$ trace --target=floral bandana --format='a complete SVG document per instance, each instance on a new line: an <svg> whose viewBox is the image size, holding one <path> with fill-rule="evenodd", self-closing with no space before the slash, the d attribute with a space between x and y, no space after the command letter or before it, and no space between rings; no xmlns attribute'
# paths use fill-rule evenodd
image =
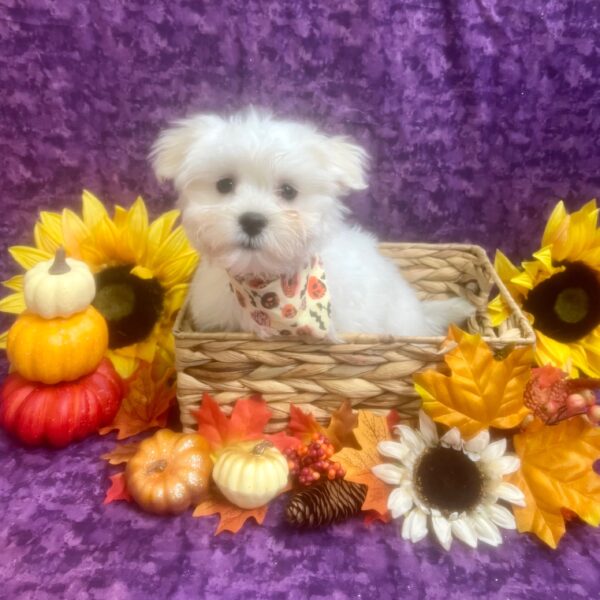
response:
<svg viewBox="0 0 600 600"><path fill-rule="evenodd" d="M331 306L328 288L325 282L325 274L321 261L318 257L313 257L305 268L291 276L282 275L276 277L261 275L230 276L231 287L241 308L266 336L284 336L288 335L309 336L319 339L327 338L331 327Z"/></svg>

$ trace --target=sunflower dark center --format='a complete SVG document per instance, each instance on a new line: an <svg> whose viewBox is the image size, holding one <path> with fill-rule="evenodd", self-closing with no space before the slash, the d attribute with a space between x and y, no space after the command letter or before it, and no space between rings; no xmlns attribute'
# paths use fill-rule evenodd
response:
<svg viewBox="0 0 600 600"><path fill-rule="evenodd" d="M447 513L467 511L475 507L480 500L483 492L484 478L477 465L462 452L451 448L437 447L429 450L422 456L415 469L415 480L417 491L428 506Z"/></svg>
<svg viewBox="0 0 600 600"><path fill-rule="evenodd" d="M110 267L103 270L96 275L96 294L92 305L102 314L108 323L109 335L109 348L114 349L126 346L144 340L152 331L159 319L163 308L164 291L156 279L143 279L131 274L132 265Z"/></svg>
<svg viewBox="0 0 600 600"><path fill-rule="evenodd" d="M597 273L583 262L564 263L564 271L557 273L536 286L528 295L524 303L524 308L533 315L535 328L554 340L567 343L576 341L584 337L600 324L600 281Z"/></svg>

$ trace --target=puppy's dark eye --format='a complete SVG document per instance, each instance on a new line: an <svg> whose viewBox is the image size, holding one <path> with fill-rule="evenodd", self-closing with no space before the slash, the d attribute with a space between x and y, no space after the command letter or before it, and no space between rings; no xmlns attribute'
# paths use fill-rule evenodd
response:
<svg viewBox="0 0 600 600"><path fill-rule="evenodd" d="M231 178L223 178L218 181L216 185L217 190L222 194L228 194L232 192L235 186L235 181Z"/></svg>
<svg viewBox="0 0 600 600"><path fill-rule="evenodd" d="M283 183L278 191L279 195L284 199L289 201L293 200L298 196L298 192L295 188L288 184Z"/></svg>

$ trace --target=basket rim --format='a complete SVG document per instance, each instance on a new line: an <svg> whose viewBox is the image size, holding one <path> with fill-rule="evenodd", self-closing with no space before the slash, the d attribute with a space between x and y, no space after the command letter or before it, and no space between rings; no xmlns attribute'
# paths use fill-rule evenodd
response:
<svg viewBox="0 0 600 600"><path fill-rule="evenodd" d="M495 270L484 248L478 245L453 243L445 244L398 242L379 242L378 247L383 250L407 248L429 250L453 250L461 252L474 254L486 271L490 279L497 288L499 294L509 307L518 320L519 329L527 335L518 337L498 335L498 337L482 336L482 340L491 345L506 344L513 344L521 346L535 345L536 337L531 324L522 311ZM252 341L270 343L276 341L281 342L285 341L296 342L304 340L311 345L326 347L330 346L334 347L340 345L327 341L322 341L294 336L282 338L263 340L252 333L238 331L230 332L223 331L209 332L200 332L182 328L183 319L188 309L189 295L183 306L179 311L173 329L175 339L196 340L200 343L206 341ZM446 340L446 336L396 336L385 334L369 334L348 332L339 336L343 344L383 344L400 343L429 344L439 346Z"/></svg>

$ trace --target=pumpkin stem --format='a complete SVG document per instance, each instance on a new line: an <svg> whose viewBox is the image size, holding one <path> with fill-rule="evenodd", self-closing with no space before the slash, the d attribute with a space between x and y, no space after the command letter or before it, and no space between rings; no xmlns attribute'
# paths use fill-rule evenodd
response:
<svg viewBox="0 0 600 600"><path fill-rule="evenodd" d="M264 440L260 442L253 448L251 453L255 455L262 455L268 448L273 447L273 443L267 440Z"/></svg>
<svg viewBox="0 0 600 600"><path fill-rule="evenodd" d="M64 274L70 271L71 269L66 261L66 253L64 247L61 246L57 249L54 260L48 271L49 274L54 275L59 275Z"/></svg>
<svg viewBox="0 0 600 600"><path fill-rule="evenodd" d="M167 461L164 459L159 459L150 464L146 470L146 472L148 475L156 473L162 473L166 469L167 465Z"/></svg>

